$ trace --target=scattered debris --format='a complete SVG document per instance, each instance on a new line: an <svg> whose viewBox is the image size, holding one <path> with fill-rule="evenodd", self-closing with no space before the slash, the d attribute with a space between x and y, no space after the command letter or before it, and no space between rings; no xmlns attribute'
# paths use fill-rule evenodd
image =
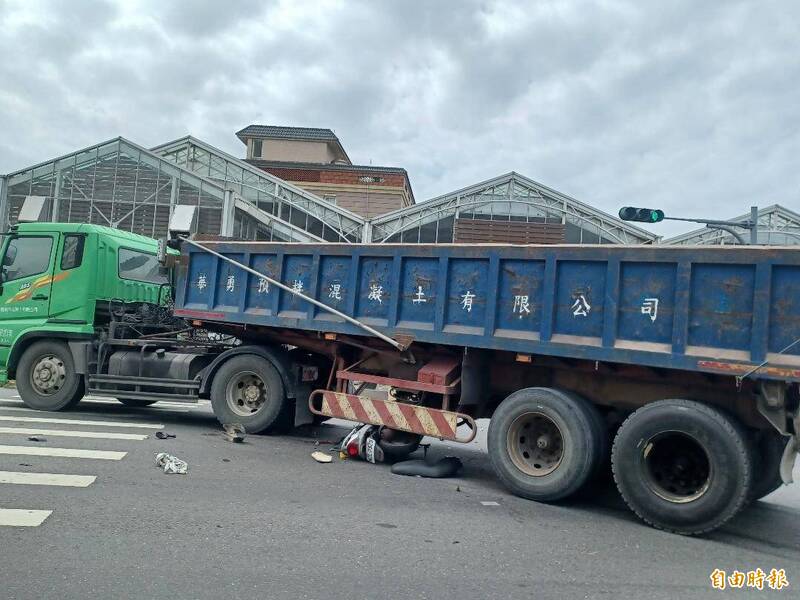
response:
<svg viewBox="0 0 800 600"><path fill-rule="evenodd" d="M459 458L450 456L452 457L445 457L435 462L430 463L423 459L419 460L412 460L395 463L391 469L392 473L402 475L435 478L439 478L450 477L456 475L463 465Z"/></svg>
<svg viewBox="0 0 800 600"><path fill-rule="evenodd" d="M226 458L224 458L223 457L222 462L231 462L230 459Z"/></svg>
<svg viewBox="0 0 800 600"><path fill-rule="evenodd" d="M499 503L495 501L480 501L481 505L486 506L499 506Z"/></svg>
<svg viewBox="0 0 800 600"><path fill-rule="evenodd" d="M245 433L246 433L244 427L240 424L224 424L223 427L225 434L227 440L236 443L240 443L244 441Z"/></svg>
<svg viewBox="0 0 800 600"><path fill-rule="evenodd" d="M26 463L19 463L19 466L27 467L31 467L33 465Z"/></svg>
<svg viewBox="0 0 800 600"><path fill-rule="evenodd" d="M174 434L169 433L161 431L156 431L155 436L159 439L165 439L176 438L176 435Z"/></svg>
<svg viewBox="0 0 800 600"><path fill-rule="evenodd" d="M188 463L176 457L165 452L155 454L155 464L158 466L163 468L165 474L186 474L188 470Z"/></svg>
<svg viewBox="0 0 800 600"><path fill-rule="evenodd" d="M47 442L47 439L42 437L33 436L29 436L27 439L30 441L37 442Z"/></svg>
<svg viewBox="0 0 800 600"><path fill-rule="evenodd" d="M311 454L313 459L320 463L331 463L334 458L330 455L320 451L316 451Z"/></svg>

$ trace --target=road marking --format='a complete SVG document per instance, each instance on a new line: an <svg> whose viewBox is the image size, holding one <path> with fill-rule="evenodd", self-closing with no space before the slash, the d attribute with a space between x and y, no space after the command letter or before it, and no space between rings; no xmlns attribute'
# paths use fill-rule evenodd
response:
<svg viewBox="0 0 800 600"><path fill-rule="evenodd" d="M499 503L495 501L481 501L481 504L484 506L499 506Z"/></svg>
<svg viewBox="0 0 800 600"><path fill-rule="evenodd" d="M96 480L96 476L58 474L31 472L22 472L0 471L0 483L30 485L43 485L69 487L88 487Z"/></svg>
<svg viewBox="0 0 800 600"><path fill-rule="evenodd" d="M119 451L106 451L50 447L0 445L0 455L14 455L37 456L92 459L109 460L120 460L128 453Z"/></svg>
<svg viewBox="0 0 800 600"><path fill-rule="evenodd" d="M0 526L36 527L42 524L46 518L52 514L52 511L46 510L7 509L6 509L0 509Z"/></svg>
<svg viewBox="0 0 800 600"><path fill-rule="evenodd" d="M0 427L0 433L13 434L61 437L91 438L98 439L135 440L141 441L149 437L143 434L133 434L102 432L79 431L57 430L28 428L6 427Z"/></svg>
<svg viewBox="0 0 800 600"><path fill-rule="evenodd" d="M30 422L35 423L70 424L109 427L144 428L151 429L164 429L164 424L137 423L116 421L88 420L67 419L38 417L19 417L0 415L0 421Z"/></svg>

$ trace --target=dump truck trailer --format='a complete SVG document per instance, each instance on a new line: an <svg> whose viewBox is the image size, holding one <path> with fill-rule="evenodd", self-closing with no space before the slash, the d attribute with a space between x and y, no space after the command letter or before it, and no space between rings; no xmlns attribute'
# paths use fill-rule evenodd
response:
<svg viewBox="0 0 800 600"><path fill-rule="evenodd" d="M697 534L719 527L746 505L790 481L800 427L800 250L792 248L724 247L432 245L324 245L196 239L177 234L159 247L159 259L171 272L175 306L165 308L162 283L150 282L150 300L95 298L80 332L61 333L67 325L51 315L31 331L7 335L6 368L28 405L49 410L70 407L87 391L141 404L167 399L190 402L209 397L221 423L240 423L251 433L336 418L381 426L381 440L397 456L414 449L423 435L467 443L475 437L478 419L489 418L488 453L499 479L516 495L551 503L588 491L609 467L625 502L647 523L676 533ZM58 282L60 250L54 250L49 276ZM29 235L21 225L12 240ZM116 233L93 229L99 239ZM69 233L60 230L56 248ZM109 250L105 260L121 260Z"/></svg>

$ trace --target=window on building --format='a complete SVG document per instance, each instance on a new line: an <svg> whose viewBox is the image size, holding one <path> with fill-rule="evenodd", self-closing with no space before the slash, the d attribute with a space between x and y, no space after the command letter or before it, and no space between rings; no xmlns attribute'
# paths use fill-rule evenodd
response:
<svg viewBox="0 0 800 600"><path fill-rule="evenodd" d="M2 273L2 280L6 282L42 273L48 270L52 245L52 237L25 237L23 238L14 238L9 242L3 262Z"/></svg>
<svg viewBox="0 0 800 600"><path fill-rule="evenodd" d="M120 278L158 284L164 284L168 282L167 278L162 272L156 256L154 255L124 248L119 248L118 269Z"/></svg>
<svg viewBox="0 0 800 600"><path fill-rule="evenodd" d="M336 204L336 195L332 194L326 194L324 195L323 196L323 200L332 204Z"/></svg>
<svg viewBox="0 0 800 600"><path fill-rule="evenodd" d="M63 270L73 269L81 265L83 256L85 239L85 235L66 235L64 239L60 268Z"/></svg>
<svg viewBox="0 0 800 600"><path fill-rule="evenodd" d="M253 147L252 158L262 158L262 140L253 140Z"/></svg>

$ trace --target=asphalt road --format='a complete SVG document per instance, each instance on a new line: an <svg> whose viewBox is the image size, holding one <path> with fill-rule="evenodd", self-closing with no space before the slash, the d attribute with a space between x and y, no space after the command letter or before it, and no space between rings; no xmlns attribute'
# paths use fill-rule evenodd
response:
<svg viewBox="0 0 800 600"><path fill-rule="evenodd" d="M39 526L0 526L0 595L1 599L174 598L537 598L715 598L800 597L800 485L786 487L752 506L721 530L703 538L680 537L645 527L628 511L610 483L590 498L561 505L539 504L511 496L495 480L480 440L468 446L433 443L431 453L460 455L466 466L458 479L434 480L391 475L388 467L350 460L318 465L310 456L315 449L327 450L345 430L330 424L289 436L249 436L242 445L225 441L208 406L177 408L168 405L132 410L113 402L84 401L70 413L38 413L21 408L15 390L0 390L0 447L16 446L126 452L120 460L0 454L0 471L97 476L87 487L0 483L0 508L52 511ZM747 589L712 590L709 575L714 569L747 571L785 568L790 586L777 593ZM149 436L145 439L102 439L45 435L46 442L29 442L28 435L2 429L7 427ZM168 451L189 462L188 475L166 475L153 465L155 452ZM112 421L123 426L19 421L20 417ZM163 425L176 439L156 440L156 429L136 428L133 424ZM55 478L62 483L89 481ZM34 521L46 513L31 513Z"/></svg>

